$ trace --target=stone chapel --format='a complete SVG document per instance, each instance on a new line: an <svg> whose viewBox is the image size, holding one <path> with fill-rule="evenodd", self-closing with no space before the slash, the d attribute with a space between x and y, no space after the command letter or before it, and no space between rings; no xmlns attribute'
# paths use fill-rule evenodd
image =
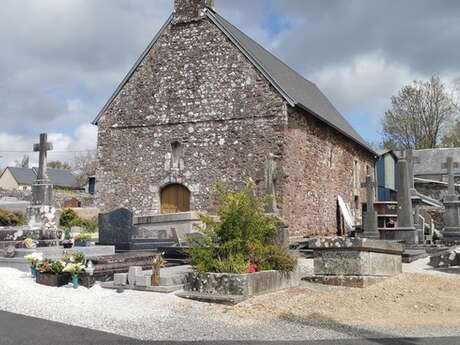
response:
<svg viewBox="0 0 460 345"><path fill-rule="evenodd" d="M264 170L272 160L277 213L288 224L291 237L337 234L339 195L360 216L361 202L365 202L365 190L361 184L374 170L376 154L335 108L317 86L294 71L218 14L212 0L174 0L174 11L93 122L98 128L97 203L102 213L121 207L132 209L135 214L142 215L196 211L213 211L213 187L218 180L233 188L238 188L249 179L255 180L264 192Z"/></svg>

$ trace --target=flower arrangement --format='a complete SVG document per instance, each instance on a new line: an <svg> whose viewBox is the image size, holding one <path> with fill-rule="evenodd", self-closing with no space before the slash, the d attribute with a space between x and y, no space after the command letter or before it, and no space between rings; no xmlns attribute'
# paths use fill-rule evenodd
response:
<svg viewBox="0 0 460 345"><path fill-rule="evenodd" d="M60 260L53 260L46 258L43 261L38 264L37 268L38 272L43 273L47 273L51 274L58 275L62 273L66 263Z"/></svg>
<svg viewBox="0 0 460 345"><path fill-rule="evenodd" d="M33 249L37 247L37 242L34 240L30 238L26 238L23 242L25 247L28 249Z"/></svg>
<svg viewBox="0 0 460 345"><path fill-rule="evenodd" d="M66 263L68 264L64 267L63 271L71 274L73 287L78 289L79 283L78 278L78 274L84 271L86 266L81 263Z"/></svg>
<svg viewBox="0 0 460 345"><path fill-rule="evenodd" d="M84 271L85 267L86 266L81 263L67 263L63 269L63 272L66 272L71 274L72 276L77 275L82 272Z"/></svg>
<svg viewBox="0 0 460 345"><path fill-rule="evenodd" d="M167 261L163 259L163 254L154 257L151 264L152 264L152 275L151 280L152 286L159 286L160 284L160 269L166 266Z"/></svg>
<svg viewBox="0 0 460 345"><path fill-rule="evenodd" d="M64 256L63 255L62 261L66 263L79 263L84 264L85 260L85 254L82 252L78 252L73 254L68 254Z"/></svg>
<svg viewBox="0 0 460 345"><path fill-rule="evenodd" d="M43 255L44 254L35 252L33 253L28 255L24 257L29 263L31 266L32 267L36 268L38 263L42 261L43 259Z"/></svg>
<svg viewBox="0 0 460 345"><path fill-rule="evenodd" d="M31 274L32 278L36 278L37 270L37 266L43 259L43 255L44 254L35 252L24 257L29 262L30 266Z"/></svg>

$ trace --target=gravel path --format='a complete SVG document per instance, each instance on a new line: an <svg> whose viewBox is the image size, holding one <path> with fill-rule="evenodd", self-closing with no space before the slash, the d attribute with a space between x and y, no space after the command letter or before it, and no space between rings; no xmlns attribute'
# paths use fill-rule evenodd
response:
<svg viewBox="0 0 460 345"><path fill-rule="evenodd" d="M25 273L12 269L0 268L0 310L21 314L112 333L145 340L289 340L328 339L349 338L360 334L333 330L286 320L267 320L243 319L226 314L228 307L218 306L178 298L173 294L163 294L129 291L119 294L114 291L96 286L89 290L84 288L74 289L70 287L55 288L38 285Z"/></svg>

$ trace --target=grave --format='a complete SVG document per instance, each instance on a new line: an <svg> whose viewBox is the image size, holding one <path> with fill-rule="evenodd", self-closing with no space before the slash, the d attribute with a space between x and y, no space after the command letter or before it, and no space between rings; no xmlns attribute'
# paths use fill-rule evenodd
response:
<svg viewBox="0 0 460 345"><path fill-rule="evenodd" d="M264 271L253 273L240 274L218 273L201 273L193 271L186 275L184 283L184 289L175 294L179 297L213 303L232 304L236 304L254 296L270 293L295 287L299 285L299 268L292 272L276 271Z"/></svg>
<svg viewBox="0 0 460 345"><path fill-rule="evenodd" d="M447 168L448 176L448 194L444 199L443 203L445 207L445 213L444 217L445 227L443 233L443 239L444 243L449 244L460 244L460 202L457 194L455 190L454 170L454 166L459 164L454 161L452 157L448 157L445 166Z"/></svg>
<svg viewBox="0 0 460 345"><path fill-rule="evenodd" d="M373 176L367 176L365 185L367 193L367 199L366 210L364 214L363 229L364 230L360 237L367 238L371 238L378 239L380 238L380 234L378 230L377 221L377 212L375 209L375 184Z"/></svg>
<svg viewBox="0 0 460 345"><path fill-rule="evenodd" d="M182 289L186 275L192 271L191 266L179 266L167 267L160 269L160 282L159 286L152 286L151 282L152 270L143 270L143 266L130 266L128 273L118 273L114 274L114 279L111 281L101 283L101 287L112 289L122 290L126 289L152 292L169 293Z"/></svg>
<svg viewBox="0 0 460 345"><path fill-rule="evenodd" d="M114 245L117 251L146 250L159 250L173 247L177 248L186 247L188 236L197 232L202 224L198 214L194 212L190 212L171 214L165 214L149 216L134 216L132 210L121 208L111 212L99 215L99 244L104 245Z"/></svg>
<svg viewBox="0 0 460 345"><path fill-rule="evenodd" d="M333 285L356 287L364 287L381 281L389 277L402 273L402 256L403 248L401 244L387 241L361 238L331 237L329 238L320 238L309 241L309 248L313 249L314 253L314 275L303 277L303 279L312 282Z"/></svg>
<svg viewBox="0 0 460 345"><path fill-rule="evenodd" d="M33 146L34 151L39 153L39 164L37 178L32 186L32 201L26 210L26 216L28 220L28 225L17 227L8 227L0 229L0 249L12 246L16 247L21 245L23 240L27 238L31 238L38 241L38 245L44 247L58 245L61 234L58 230L56 218L56 211L53 205L53 187L47 175L47 152L52 150L52 144L47 141L47 134L43 132L40 136L40 142Z"/></svg>
<svg viewBox="0 0 460 345"><path fill-rule="evenodd" d="M104 246L82 247L74 247L70 249L65 249L60 246L53 246L51 247L41 247L32 249L18 248L16 249L14 257L0 257L0 267L8 267L17 269L23 271L30 271L30 266L24 256L37 252L42 253L44 257L54 260L62 258L66 254L70 254L78 252L83 252L88 260L105 255L109 256L114 254L114 246Z"/></svg>
<svg viewBox="0 0 460 345"><path fill-rule="evenodd" d="M40 136L40 142L33 147L34 151L39 153L39 164L36 181L32 185L32 203L27 207L26 214L28 221L28 225L24 226L10 227L0 228L0 256L2 253L9 258L1 258L0 265L4 267L14 267L20 269L27 268L27 264L24 256L34 252L38 252L42 253L44 257L55 259L62 257L63 254L73 251L80 251L90 255L109 255L115 252L113 246L81 247L76 247L71 250L66 251L59 245L63 233L58 228L56 216L56 211L53 205L53 185L51 184L47 174L47 152L53 149L52 144L47 141L47 134L43 132ZM24 240L29 238L35 241L35 248L24 248ZM11 256L5 248L15 248L15 254Z"/></svg>
<svg viewBox="0 0 460 345"><path fill-rule="evenodd" d="M401 241L407 244L418 244L418 232L414 225L414 217L413 213L409 174L408 163L404 158L399 160L398 159L397 168L397 202L398 200L397 212L398 226L392 229L380 229L380 238L383 240Z"/></svg>

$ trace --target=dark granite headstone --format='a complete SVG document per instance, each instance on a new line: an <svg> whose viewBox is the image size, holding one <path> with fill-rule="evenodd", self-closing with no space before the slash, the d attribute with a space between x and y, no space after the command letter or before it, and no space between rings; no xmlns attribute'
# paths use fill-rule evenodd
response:
<svg viewBox="0 0 460 345"><path fill-rule="evenodd" d="M125 208L121 208L105 214L99 214L99 245L114 245L117 250L130 250L130 243L132 239L134 229L133 224L133 212Z"/></svg>

